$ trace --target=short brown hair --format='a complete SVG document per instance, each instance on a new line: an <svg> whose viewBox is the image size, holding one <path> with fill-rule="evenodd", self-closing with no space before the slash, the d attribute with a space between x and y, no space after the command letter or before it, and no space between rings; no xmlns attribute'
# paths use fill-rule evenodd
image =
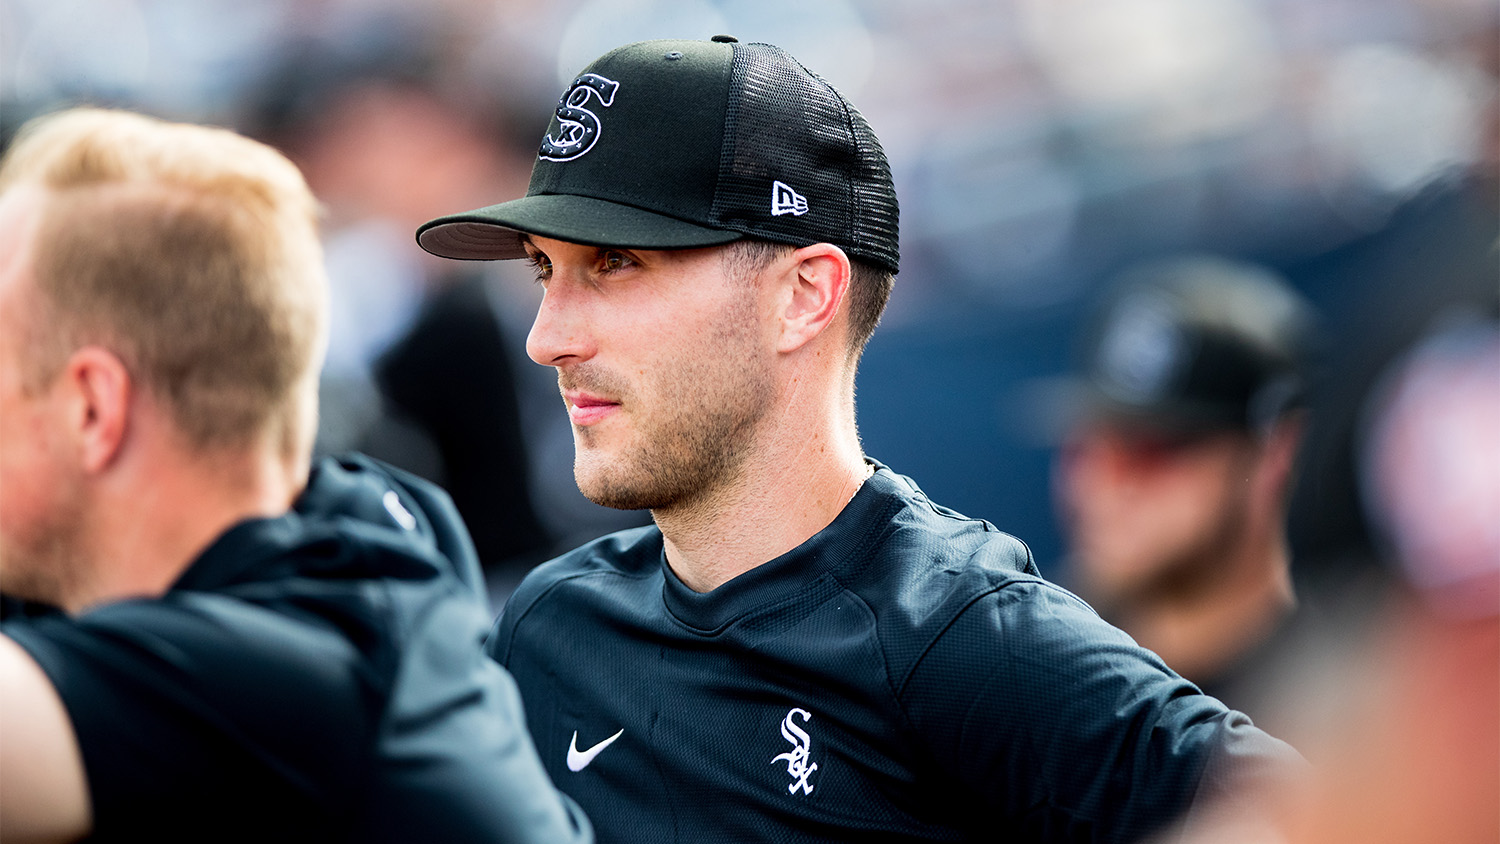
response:
<svg viewBox="0 0 1500 844"><path fill-rule="evenodd" d="M878 324L894 285L894 274L865 260L851 259L851 277L847 303L849 316L851 361L856 364ZM794 250L794 246L755 239L741 239L725 246L725 260L731 271L747 277L762 270L774 259Z"/></svg>
<svg viewBox="0 0 1500 844"><path fill-rule="evenodd" d="M169 407L186 440L199 448L246 445L258 436L271 436L293 455L310 450L315 413L315 380L326 338L327 286L317 228L317 204L296 166L270 147L224 129L165 122L126 111L80 108L44 116L25 124L0 164L0 193L28 185L43 189L44 202L32 247L35 290L28 366L37 384L51 379L73 349L91 342L106 346L119 356L136 379Z"/></svg>

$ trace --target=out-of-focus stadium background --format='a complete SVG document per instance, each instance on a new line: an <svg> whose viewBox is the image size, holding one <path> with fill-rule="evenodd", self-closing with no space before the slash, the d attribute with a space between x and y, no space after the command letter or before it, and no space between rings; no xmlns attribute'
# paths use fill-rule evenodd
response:
<svg viewBox="0 0 1500 844"><path fill-rule="evenodd" d="M284 148L303 168L328 209L328 256L338 304L325 386L323 447L364 446L436 475L469 502L467 514L499 581L546 553L642 516L593 509L572 489L568 430L550 372L525 361L522 343L536 294L516 267L443 265L417 250L411 232L427 218L520 196L537 142L563 85L594 56L628 40L725 34L783 45L849 95L886 143L902 204L903 266L888 316L866 355L859 382L861 429L868 453L918 480L935 500L990 520L1030 542L1046 574L1067 580L1048 487L1053 425L1041 381L1065 370L1079 320L1110 277L1138 260L1200 250L1262 262L1286 274L1320 307L1330 339L1433 316L1436 305L1406 306L1381 290L1440 291L1452 278L1494 277L1498 6L1491 0L439 0L0 0L0 125L7 138L25 118L77 101L126 106L173 118L229 125ZM1324 359L1338 377L1351 365L1331 347Z"/></svg>

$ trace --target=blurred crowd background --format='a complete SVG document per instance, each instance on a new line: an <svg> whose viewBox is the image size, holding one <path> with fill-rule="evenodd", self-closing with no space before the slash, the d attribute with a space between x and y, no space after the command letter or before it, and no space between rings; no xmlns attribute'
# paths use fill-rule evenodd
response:
<svg viewBox="0 0 1500 844"><path fill-rule="evenodd" d="M1069 369L1081 319L1108 280L1136 262L1175 254L1207 253L1259 263L1286 275L1319 309L1324 397L1347 390L1317 437L1339 442L1362 424L1356 398L1398 348L1459 303L1485 298L1495 288L1497 92L1500 14L1492 0L435 0L3 0L0 4L0 128L6 136L28 117L76 101L120 105L174 118L228 125L279 146L302 166L327 208L328 259L336 300L320 448L361 447L446 483L469 519L499 595L535 560L645 516L593 507L572 488L570 435L550 371L529 363L521 346L538 293L516 266L438 262L415 247L412 230L429 217L519 196L557 93L592 56L634 39L728 34L781 44L848 94L886 143L902 203L903 267L886 321L867 352L859 380L860 427L869 454L916 478L933 498L1025 538L1049 577L1069 580L1050 484L1058 422L1046 401L1048 379ZM1292 511L1304 548L1343 541L1330 526L1367 519L1357 500L1320 494ZM1328 447L1317 459L1352 478L1359 473L1347 451Z"/></svg>

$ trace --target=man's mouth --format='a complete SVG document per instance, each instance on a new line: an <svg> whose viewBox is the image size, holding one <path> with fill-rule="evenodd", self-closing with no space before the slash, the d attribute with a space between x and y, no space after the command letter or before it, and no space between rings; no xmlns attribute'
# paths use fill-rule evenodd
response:
<svg viewBox="0 0 1500 844"><path fill-rule="evenodd" d="M588 393L573 391L564 391L564 397L571 423L580 426L593 425L615 412L621 405L616 401Z"/></svg>

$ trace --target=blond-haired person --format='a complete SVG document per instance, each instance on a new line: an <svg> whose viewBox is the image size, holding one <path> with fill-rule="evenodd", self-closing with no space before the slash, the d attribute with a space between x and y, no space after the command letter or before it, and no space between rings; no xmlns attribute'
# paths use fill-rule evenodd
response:
<svg viewBox="0 0 1500 844"><path fill-rule="evenodd" d="M552 788L526 739L512 682L482 659L477 644L486 622L467 535L441 491L359 456L310 464L327 306L314 199L295 167L274 150L226 130L165 122L123 111L76 109L36 119L23 128L0 166L0 590L60 611L7 621L0 636L0 839L53 840L569 840L588 837L587 825Z"/></svg>

